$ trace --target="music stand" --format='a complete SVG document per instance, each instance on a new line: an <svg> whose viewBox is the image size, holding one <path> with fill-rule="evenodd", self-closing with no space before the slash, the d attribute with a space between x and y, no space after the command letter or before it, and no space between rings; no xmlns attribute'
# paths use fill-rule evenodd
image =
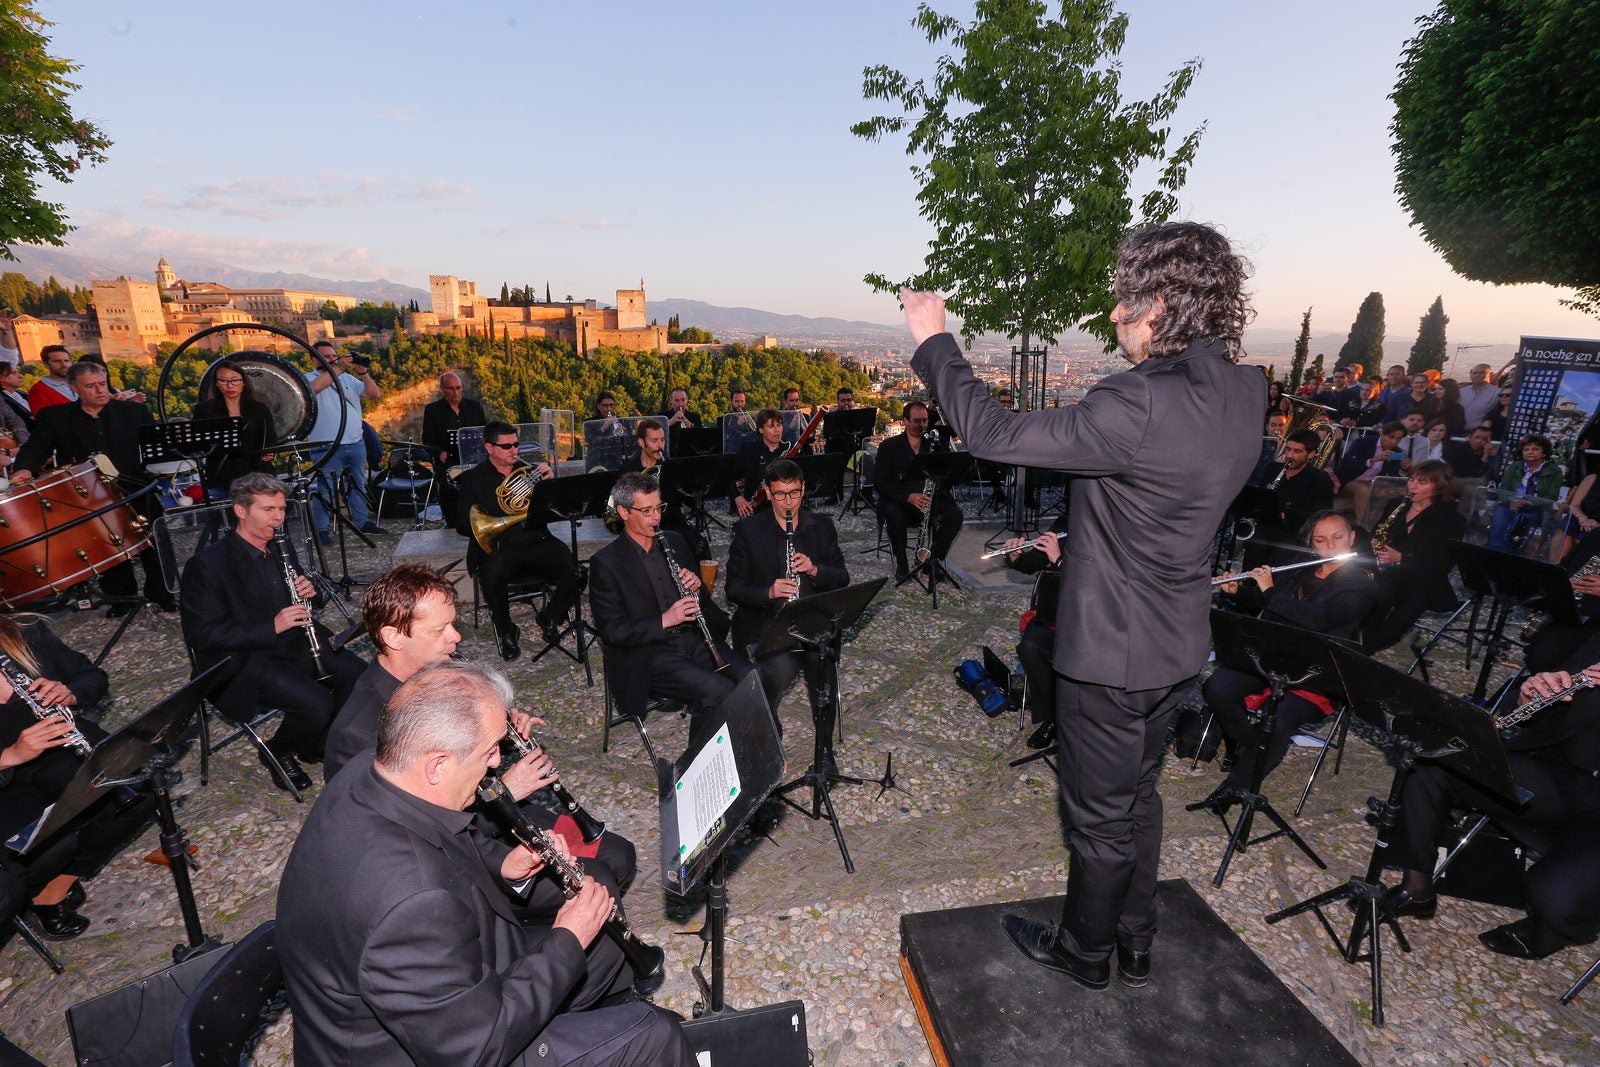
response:
<svg viewBox="0 0 1600 1067"><path fill-rule="evenodd" d="M849 455L842 453L823 453L819 454L801 454L793 457L793 461L801 468L808 502L813 498L834 498L842 492L843 474Z"/></svg>
<svg viewBox="0 0 1600 1067"><path fill-rule="evenodd" d="M587 474L544 479L535 483L529 503L527 523L546 525L551 521L566 521L569 525L569 547L577 567L582 572L584 564L578 561L577 532L579 523L584 517L603 517L609 496L620 474L613 471L597 471ZM584 619L583 608L584 597L579 596L574 606L573 620L558 630L555 641L548 641L529 661L534 663L554 648L584 666L588 686L593 686L593 675L588 648L593 644L595 631ZM574 635L576 651L569 650L561 643L568 633Z"/></svg>
<svg viewBox="0 0 1600 1067"><path fill-rule="evenodd" d="M1546 612L1558 623L1576 623L1578 619L1570 576L1561 566L1460 541L1450 543L1465 584L1488 589L1492 600L1483 640L1483 660L1472 696L1473 701L1482 703L1500 648L1509 640L1503 632L1513 611L1519 607Z"/></svg>
<svg viewBox="0 0 1600 1067"><path fill-rule="evenodd" d="M855 624L888 579L881 578L787 602L773 619L751 657L756 661L800 647L819 658L820 672L817 688L825 708L814 711L814 749L812 763L805 774L778 788L775 795L814 821L825 818L831 826L848 874L855 870L831 797L831 787L836 784L879 784L881 795L896 784L892 772L892 753L887 757L884 774L874 780L840 774L825 757L830 739L823 726L836 721L839 702L837 669L843 632ZM788 794L809 787L812 793L809 808L797 802Z"/></svg>
<svg viewBox="0 0 1600 1067"><path fill-rule="evenodd" d="M1281 521L1281 510L1275 493L1263 486L1245 485L1231 503L1223 521L1223 529L1213 561L1213 572L1233 561L1240 541L1249 540L1257 531L1277 526ZM1253 528L1244 538L1237 537L1237 525L1242 520L1248 520Z"/></svg>
<svg viewBox="0 0 1600 1067"><path fill-rule="evenodd" d="M736 456L715 452L701 455L682 456L664 461L661 465L661 491L664 500L688 505L690 509L690 520L699 538L708 543L708 523L716 523L720 528L725 525L708 513L704 503L706 497L723 490L732 478L737 461ZM715 432L720 435L720 431L693 431L698 432Z"/></svg>
<svg viewBox="0 0 1600 1067"><path fill-rule="evenodd" d="M865 441L874 431L879 411L873 407L861 407L849 409L835 409L825 413L821 429L822 437L831 444L838 440L849 441L849 449L839 449L830 447L829 451L838 454L850 455L862 449Z"/></svg>
<svg viewBox="0 0 1600 1067"><path fill-rule="evenodd" d="M906 480L913 485L919 480L932 482L929 507L930 513L937 503L939 493L970 474L974 465L974 457L968 452L934 452L926 450L914 458L907 471ZM930 544L921 547L928 553L926 558L919 558L905 579L896 582L897 587L907 581L915 581L929 592L933 609L937 611L938 603L937 587L940 581L947 581L959 590L963 587L934 554Z"/></svg>
<svg viewBox="0 0 1600 1067"><path fill-rule="evenodd" d="M1262 784L1268 772L1267 751L1277 730L1276 714L1282 699L1293 689L1310 689L1338 703L1347 700L1331 656L1332 642L1312 631L1215 609L1210 612L1212 636L1218 665L1259 677L1271 690L1244 750L1257 753L1247 790L1221 789L1206 799L1185 806L1188 811L1207 810L1218 816L1230 837L1212 885L1221 888L1235 853L1280 836L1286 837L1322 870L1327 866L1262 792ZM1249 837L1255 815L1264 815L1278 828L1254 839ZM1229 828L1226 811L1236 803L1241 807L1236 822Z"/></svg>
<svg viewBox="0 0 1600 1067"><path fill-rule="evenodd" d="M204 934L189 877L189 866L197 866L188 851L188 842L175 816L169 790L169 774L179 757L178 745L204 699L220 679L220 671L229 660L225 657L99 743L17 852L24 853L55 835L113 788L149 784L156 800L161 847L174 882L188 942L174 947L173 956L175 964L220 947L219 941Z"/></svg>
<svg viewBox="0 0 1600 1067"><path fill-rule="evenodd" d="M202 490L202 503L209 500L209 485L207 481L205 459L218 450L242 448L242 417L223 417L183 421L173 420L140 425L138 429L138 452L141 465L147 467L151 463L179 459L194 461Z"/></svg>
<svg viewBox="0 0 1600 1067"><path fill-rule="evenodd" d="M695 1016L724 1012L725 938L728 902L725 886L727 867L726 852L736 833L775 790L786 766L773 711L768 707L758 672L751 671L716 709L703 713L714 723L721 724L703 746L691 746L673 764L657 761L662 881L667 892L685 898L702 879L707 879L707 912L705 925L696 934L703 942L701 961L692 969L703 1000L695 1005ZM707 951L711 958L709 981L703 969Z"/></svg>
<svg viewBox="0 0 1600 1067"><path fill-rule="evenodd" d="M709 428L701 427L674 427L670 436L672 455L679 458L721 455L722 451L722 430L714 426Z"/></svg>
<svg viewBox="0 0 1600 1067"><path fill-rule="evenodd" d="M1483 709L1349 649L1332 648L1334 665L1344 683L1351 711L1394 737L1391 759L1395 769L1387 800L1369 798L1368 805L1376 819L1377 835L1365 874L1264 917L1269 925L1311 910L1347 963L1369 962L1374 1026L1384 1024L1382 993L1382 928L1387 925L1404 953L1411 949L1392 907L1382 879L1387 846L1399 821L1401 795L1412 766L1419 758L1435 762L1506 798L1515 798L1516 786L1494 721ZM1342 939L1322 909L1342 901L1356 911L1348 937ZM1359 951L1366 940L1366 954Z"/></svg>

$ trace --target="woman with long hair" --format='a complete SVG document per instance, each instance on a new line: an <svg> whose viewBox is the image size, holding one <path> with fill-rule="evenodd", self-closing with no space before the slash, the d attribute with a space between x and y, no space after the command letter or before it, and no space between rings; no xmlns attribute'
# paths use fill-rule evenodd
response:
<svg viewBox="0 0 1600 1067"><path fill-rule="evenodd" d="M265 455L272 427L271 414L266 405L256 399L250 378L241 365L225 358L214 369L204 394L194 408L194 419L238 417L242 420L239 447L215 450L205 459L205 477L207 489L217 498L226 496L228 488L237 477L253 471L271 473L272 467Z"/></svg>
<svg viewBox="0 0 1600 1067"><path fill-rule="evenodd" d="M1435 387L1435 396L1439 404L1435 417L1444 419L1450 437L1462 436L1466 430L1466 420L1465 409L1461 402L1460 383L1453 379L1446 378L1440 381Z"/></svg>
<svg viewBox="0 0 1600 1067"><path fill-rule="evenodd" d="M64 706L74 713L75 724L55 715L39 719L5 677L0 677L0 841L34 824L61 796L82 765L83 756L68 745L74 725L91 744L104 739L106 733L80 715L106 697L108 676L85 656L61 642L41 619L22 625L12 618L0 616L0 651L11 661L7 668L33 677L26 690L35 702L45 707ZM88 898L81 881L94 877L149 822L155 807L153 796L124 789L103 797L69 825L20 856L5 850L3 868L25 884L34 922L43 936L54 941L72 939L88 928L89 920L76 913Z"/></svg>
<svg viewBox="0 0 1600 1067"><path fill-rule="evenodd" d="M1362 647L1370 653L1390 646L1402 638L1425 610L1448 610L1456 605L1456 596L1447 578L1454 562L1449 543L1460 538L1466 522L1456 505L1454 481L1449 465L1431 458L1415 465L1409 473L1406 498L1374 523L1374 555L1380 565L1379 582L1380 602L1390 605L1381 620L1366 626Z"/></svg>

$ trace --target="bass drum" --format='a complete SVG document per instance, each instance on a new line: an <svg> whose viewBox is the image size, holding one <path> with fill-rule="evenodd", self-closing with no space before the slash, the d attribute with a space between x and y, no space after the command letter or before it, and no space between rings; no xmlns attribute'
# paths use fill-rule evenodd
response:
<svg viewBox="0 0 1600 1067"><path fill-rule="evenodd" d="M68 468L58 468L0 493L0 603L7 609L60 592L100 574L144 550L151 540L147 521L124 503L109 463L99 456ZM33 543L10 551L6 547L32 539Z"/></svg>
<svg viewBox="0 0 1600 1067"><path fill-rule="evenodd" d="M302 373L291 363L279 355L263 351L246 351L227 355L211 363L200 380L198 396L208 396L216 369L224 359L240 367L250 382L254 396L270 410L272 425L268 447L291 441L305 440L316 419L316 399Z"/></svg>

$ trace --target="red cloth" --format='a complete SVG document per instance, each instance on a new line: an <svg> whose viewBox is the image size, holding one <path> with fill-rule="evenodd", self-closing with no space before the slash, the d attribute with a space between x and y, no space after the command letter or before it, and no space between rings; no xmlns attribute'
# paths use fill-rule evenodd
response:
<svg viewBox="0 0 1600 1067"><path fill-rule="evenodd" d="M1299 697L1317 707L1324 716L1329 716L1334 712L1331 703L1324 695L1315 692L1301 689L1289 690L1289 694ZM1267 688L1257 693L1247 695L1244 700L1245 707L1250 710L1260 709L1270 697L1271 689Z"/></svg>
<svg viewBox="0 0 1600 1067"><path fill-rule="evenodd" d="M570 816L563 814L557 817L553 830L560 834L567 844L573 856L582 859L591 859L597 856L602 838L591 844L585 844L577 823Z"/></svg>
<svg viewBox="0 0 1600 1067"><path fill-rule="evenodd" d="M1019 631L1025 632L1029 625L1037 615L1036 610L1030 609L1023 612L1020 617L1019 624Z"/></svg>
<svg viewBox="0 0 1600 1067"><path fill-rule="evenodd" d="M27 397L31 413L35 418L42 409L55 405L71 403L69 399L53 387L46 385L42 379L35 382L28 392Z"/></svg>

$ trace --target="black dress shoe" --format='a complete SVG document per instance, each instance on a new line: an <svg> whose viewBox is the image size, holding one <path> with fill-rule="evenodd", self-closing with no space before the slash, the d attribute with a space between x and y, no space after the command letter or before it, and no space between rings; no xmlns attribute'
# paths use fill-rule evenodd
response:
<svg viewBox="0 0 1600 1067"><path fill-rule="evenodd" d="M1119 937L1117 941L1117 975L1122 984L1131 987L1142 987L1148 985L1150 972L1150 949L1135 950Z"/></svg>
<svg viewBox="0 0 1600 1067"><path fill-rule="evenodd" d="M910 573L908 568L903 566L897 566L895 572L895 581L897 585L903 584L908 581L910 577Z"/></svg>
<svg viewBox="0 0 1600 1067"><path fill-rule="evenodd" d="M176 612L178 606L175 598L163 590L152 593L146 592L146 601L158 611L169 612Z"/></svg>
<svg viewBox="0 0 1600 1067"><path fill-rule="evenodd" d="M106 618L121 618L126 616L132 612L134 605L129 603L117 603L109 607L106 613Z"/></svg>
<svg viewBox="0 0 1600 1067"><path fill-rule="evenodd" d="M68 908L75 911L85 905L87 901L87 895L81 880L74 881L62 903L66 904Z"/></svg>
<svg viewBox="0 0 1600 1067"><path fill-rule="evenodd" d="M1039 725L1026 740L1027 747L1036 750L1049 748L1055 744L1056 738L1056 725L1054 721L1048 721Z"/></svg>
<svg viewBox="0 0 1600 1067"><path fill-rule="evenodd" d="M1437 910L1437 895L1431 893L1425 896L1416 896L1396 885L1385 892L1385 909L1395 917L1407 917L1427 920L1435 917Z"/></svg>
<svg viewBox="0 0 1600 1067"><path fill-rule="evenodd" d="M517 659L522 654L516 631L508 631L499 637L499 654L503 661L510 661Z"/></svg>
<svg viewBox="0 0 1600 1067"><path fill-rule="evenodd" d="M1526 917L1518 921L1500 926L1479 934L1479 941L1495 953L1527 960L1539 960L1574 944L1588 943L1571 941L1553 932L1531 917Z"/></svg>
<svg viewBox="0 0 1600 1067"><path fill-rule="evenodd" d="M541 617L536 616L536 620L542 639L546 645L553 646L559 642L560 634L559 627L546 621Z"/></svg>
<svg viewBox="0 0 1600 1067"><path fill-rule="evenodd" d="M1001 921L1007 935L1028 958L1043 966L1066 974L1081 985L1094 990L1105 989L1109 984L1110 960L1088 961L1071 952L1061 941L1060 927L1055 924L1038 922L1013 914L1006 914Z"/></svg>
<svg viewBox="0 0 1600 1067"><path fill-rule="evenodd" d="M1238 799L1240 791L1233 783L1225 780L1210 794L1200 801L1187 805L1186 810L1193 811L1205 811L1220 817L1227 811L1228 807Z"/></svg>
<svg viewBox="0 0 1600 1067"><path fill-rule="evenodd" d="M78 937L90 926L90 920L78 914L73 908L64 901L53 905L32 905L31 910L42 938L52 941L65 941Z"/></svg>
<svg viewBox="0 0 1600 1067"><path fill-rule="evenodd" d="M273 753L282 769L282 776L264 754L259 758L272 774L274 782L278 787L286 792L298 791L303 792L311 789L313 783L311 778L293 755Z"/></svg>

